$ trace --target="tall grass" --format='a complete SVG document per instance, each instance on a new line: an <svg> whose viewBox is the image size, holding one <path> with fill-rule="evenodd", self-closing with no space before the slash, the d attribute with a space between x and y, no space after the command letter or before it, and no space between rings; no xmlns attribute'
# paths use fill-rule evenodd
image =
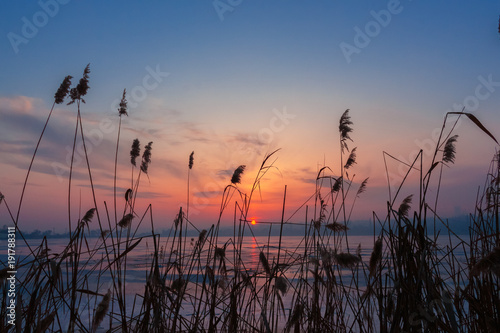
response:
<svg viewBox="0 0 500 333"><path fill-rule="evenodd" d="M142 174L148 176L152 155L152 141L144 147L139 171L133 176L140 153L140 141L134 140L131 151L131 187L123 194L116 193L121 122L121 115L126 114L125 90L119 110L120 122L116 141L113 210L111 216L106 202L101 214L93 189L92 172L87 154L84 148L94 205L74 222L71 213L71 171L69 176L68 201L70 236L67 244L59 254L50 251L46 237L37 245L26 242L30 254L18 261L17 323L11 330L30 332L56 331L85 332L344 332L494 332L500 323L499 281L500 273L500 244L499 221L500 195L500 153L495 153L482 192L478 194L476 209L470 216L469 238L465 240L456 235L446 246L438 245L439 230L447 230L453 235L452 228L437 213L443 166L453 164L455 160L457 136L445 120L432 158L428 162L422 152L408 166L407 176L416 172L420 178L418 192L402 198L400 194L407 180L406 176L393 193L389 185L389 197L383 218L373 213L374 241L369 261L363 258L360 247L349 243L351 216L358 198L367 189L368 179L357 182L353 169L358 161L356 148L350 149L353 122L347 109L341 116L339 123L339 148L340 164L336 167L323 166L317 174L315 191L304 204L305 212L300 223L285 217L287 187L284 188L280 220L270 224L269 229L279 228L279 239L276 257L272 255L270 237L266 243L257 243L259 258L257 267L250 267L245 260L244 240L256 237L248 218L255 192L260 191L268 171L275 169L277 151L265 155L248 193L239 185L246 180L246 166L238 166L222 192L219 214L211 227L200 231L189 217L189 184L193 158L192 152L188 163L187 208L180 208L172 223L169 236L164 239L156 232L151 204L142 212L137 211L135 204ZM145 282L142 292L132 295L127 292L127 258L134 249L147 241L153 244L148 257ZM68 92L72 103L77 103L77 116L73 148L79 131L85 148L85 137L80 108L88 88L89 70L88 65L78 85L70 90L68 75L55 97L56 103L62 103ZM282 249L283 229L287 224L301 224L304 229L303 238L294 250ZM8 330L5 269L1 269L0 275L2 299L0 310L0 325L3 331ZM16 214L12 214L5 197L0 194L0 204L7 208L18 233L23 236L18 222L24 192L36 153L35 149ZM223 214L233 215L233 236L223 244L218 237ZM467 118L495 141L494 137L471 113L454 113ZM89 237L89 229L96 219L102 236L98 239ZM136 232L143 223L151 228L148 236L139 237ZM189 240L187 229L198 230L199 236ZM120 216L117 209L120 198L125 208ZM465 253L465 262L458 257L459 252ZM45 131L44 126L37 149Z"/></svg>

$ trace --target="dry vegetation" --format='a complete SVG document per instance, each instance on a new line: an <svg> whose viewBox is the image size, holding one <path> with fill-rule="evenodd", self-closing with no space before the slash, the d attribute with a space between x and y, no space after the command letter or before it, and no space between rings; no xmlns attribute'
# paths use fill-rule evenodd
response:
<svg viewBox="0 0 500 333"><path fill-rule="evenodd" d="M179 209L168 238L161 238L155 231L151 205L142 213L134 209L141 177L147 175L152 156L152 141L144 147L140 167L136 167L141 148L138 140L134 141L131 151L131 188L123 195L116 195L116 154L115 159L115 198L111 212L105 203L102 211L94 194L94 205L77 221L71 221L71 172L69 176L68 201L69 226L72 235L61 253L51 253L45 238L37 247L24 240L31 253L18 261L17 323L12 331L25 332L65 331L69 332L335 332L494 332L500 325L500 242L499 238L500 160L497 152L488 172L483 193L478 198L475 212L470 215L470 236L465 240L449 238L449 246L438 246L438 233L429 234L428 230L449 230L449 225L436 214L437 198L428 199L431 186L439 189L443 166L454 163L457 137L444 124L431 161L426 161L420 152L407 171L420 173L419 192L405 198L398 197L404 180L394 195L390 194L384 218L373 213L373 224L382 230L374 236L374 246L369 260L363 260L359 251L349 246L349 222L357 197L366 190L367 180L357 183L351 170L356 162L356 148L350 149L352 128L349 112L345 111L339 121L339 142L341 162L336 173L327 165L317 174L314 207L308 207L303 217L304 235L295 251L282 251L280 238L276 256L270 257L268 244L260 244L258 269L249 269L242 255L244 237L252 237L252 229L247 218L254 193L260 189L260 181L274 166L275 151L265 157L249 193L243 193L239 186L246 166L238 166L222 195L220 212L217 223L207 230L200 230L198 239L190 241L186 231L196 227L188 218L189 206ZM127 295L127 256L146 238L136 236L139 226L150 224L149 242L154 244L146 269L147 279L142 292L133 296ZM89 66L75 88L70 89L71 77L67 77L56 94L54 105L62 103L67 96L77 107L74 147L79 133L85 144L80 108L88 88ZM218 241L221 217L226 209L234 210L234 236L223 245ZM0 326L4 332L7 326L5 268L0 272L1 286ZM90 222L100 228L102 236L99 240L87 238ZM473 115L461 112L457 117L466 117L486 134L494 138ZM118 116L127 115L125 90ZM13 224L17 227L22 196L16 216L11 214ZM195 163L193 152L189 157L188 175ZM93 191L92 171L87 157L87 170ZM38 149L38 144L26 177L25 187ZM10 211L8 197L0 204ZM465 253L465 261L459 259L456 253ZM285 222L283 217L278 224L281 231ZM285 188L283 210L287 201ZM23 239L22 227L17 234ZM124 204L123 212L116 208ZM117 155L120 137L118 132Z"/></svg>

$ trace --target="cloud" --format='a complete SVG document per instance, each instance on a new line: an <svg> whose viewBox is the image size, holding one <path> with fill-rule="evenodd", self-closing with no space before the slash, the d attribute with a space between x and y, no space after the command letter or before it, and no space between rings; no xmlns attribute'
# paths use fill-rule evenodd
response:
<svg viewBox="0 0 500 333"><path fill-rule="evenodd" d="M49 112L42 100L22 96L0 98L0 164L11 165L26 171ZM71 162L76 116L74 112L62 109L54 109L38 149L33 170L50 175L57 175L67 179ZM114 160L109 158L109 152L114 152L116 146L115 135L117 124L111 118L103 118L101 114L86 112L83 122L87 153L93 172L101 173L105 170L110 170ZM89 179L86 170L85 152L81 140L81 133L78 133L75 154L73 158L73 179ZM103 121L107 121L107 127L103 127Z"/></svg>
<svg viewBox="0 0 500 333"><path fill-rule="evenodd" d="M44 104L42 100L25 96L15 96L13 97L0 97L0 112L3 116L4 113L11 113L20 114L18 113L27 114L32 114L34 109L34 105Z"/></svg>
<svg viewBox="0 0 500 333"><path fill-rule="evenodd" d="M201 198L212 198L221 195L221 191L202 191L192 194L196 197Z"/></svg>

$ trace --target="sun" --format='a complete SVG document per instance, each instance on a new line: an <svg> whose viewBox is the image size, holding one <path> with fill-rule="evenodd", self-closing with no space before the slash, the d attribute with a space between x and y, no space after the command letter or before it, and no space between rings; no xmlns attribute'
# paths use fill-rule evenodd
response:
<svg viewBox="0 0 500 333"><path fill-rule="evenodd" d="M256 225L257 223L255 219L252 219L251 223L252 225Z"/></svg>

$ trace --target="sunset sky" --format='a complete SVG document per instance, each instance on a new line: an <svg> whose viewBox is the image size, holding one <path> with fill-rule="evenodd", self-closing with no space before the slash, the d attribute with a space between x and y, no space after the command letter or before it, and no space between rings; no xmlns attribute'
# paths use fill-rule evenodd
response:
<svg viewBox="0 0 500 333"><path fill-rule="evenodd" d="M363 1L235 0L198 1L95 1L45 0L28 2L6 1L0 2L1 57L0 88L0 190L15 215L30 160L60 83L67 74L77 83L86 65L90 63L90 88L81 109L99 210L104 217L104 200L112 212L114 158L119 118L117 109L124 87L128 91L129 116L122 119L118 169L118 212L123 211L124 193L131 185L130 144L137 137L143 146L153 141L149 179L142 176L136 209L140 216L151 202L155 224L162 229L170 226L180 206L186 207L189 153L195 151L190 183L190 221L204 227L216 222L224 187L229 184L233 170L242 164L247 166L239 188L248 194L264 155L281 148L273 157L274 166L262 181L250 212L252 219L270 221L280 219L284 186L288 187L285 219L304 221L305 209L291 215L314 194L317 171L327 164L337 177L340 165L338 122L343 112L349 108L354 131L350 148L357 147L357 163L349 174L356 174L353 187L356 191L361 181L369 176L367 191L357 199L352 221L369 220L373 210L383 217L389 196L382 151L408 162L423 148L425 165L430 162L436 132L442 127L445 112L465 110L474 114L496 137L500 139L500 35L498 29L500 2L492 0L480 1ZM68 230L68 165L76 121L76 105L57 104L40 146L27 187L18 225L22 228ZM466 118L458 125L457 159L451 168L444 167L438 210L445 218L472 212L478 188L482 186L491 159L498 146ZM71 194L73 223L93 206L87 169L81 153L76 155ZM387 163L394 182L401 179L405 170L394 161ZM13 224L3 202L0 206L0 226ZM416 173L400 195L418 193ZM223 218L228 226L234 210L230 206Z"/></svg>

